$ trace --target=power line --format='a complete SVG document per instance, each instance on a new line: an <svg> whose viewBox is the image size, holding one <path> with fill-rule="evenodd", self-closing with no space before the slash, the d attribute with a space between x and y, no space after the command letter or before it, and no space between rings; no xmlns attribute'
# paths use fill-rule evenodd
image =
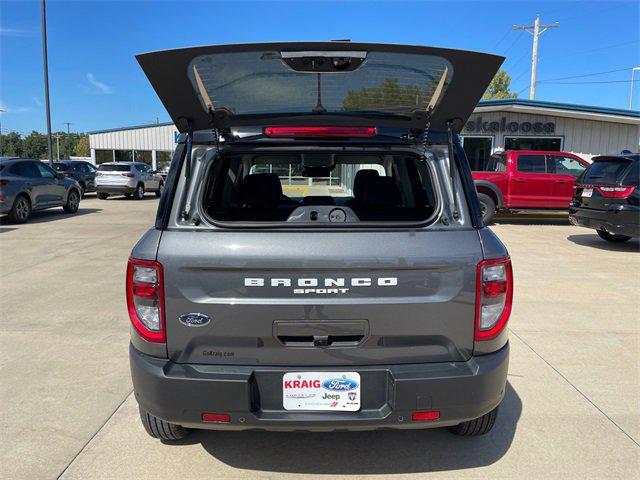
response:
<svg viewBox="0 0 640 480"><path fill-rule="evenodd" d="M610 80L608 81L595 81L573 82L562 82L544 81L539 83L552 84L576 85L585 84L601 84L624 83L632 83L632 80ZM639 81L640 79L635 79L637 80L633 80L634 83Z"/></svg>
<svg viewBox="0 0 640 480"><path fill-rule="evenodd" d="M564 80L594 76L624 71L631 70L632 67L628 67L626 68L606 71L600 72L595 72L591 73L572 76L552 78L548 79L541 80L538 82L546 82L560 80Z"/></svg>
<svg viewBox="0 0 640 480"><path fill-rule="evenodd" d="M609 45L587 50L580 51L567 54L547 57L545 58L550 59L555 59L564 58L577 55L581 55L603 50L614 48L627 45L639 43L640 40L633 40L630 41Z"/></svg>
<svg viewBox="0 0 640 480"><path fill-rule="evenodd" d="M492 51L494 49L505 40L508 35L514 31L511 29L509 29L494 45L495 46L491 47Z"/></svg>

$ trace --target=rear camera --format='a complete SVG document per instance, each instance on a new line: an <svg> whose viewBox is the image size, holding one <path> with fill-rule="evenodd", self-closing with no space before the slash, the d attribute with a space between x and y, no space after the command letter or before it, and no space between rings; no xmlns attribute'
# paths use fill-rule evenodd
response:
<svg viewBox="0 0 640 480"><path fill-rule="evenodd" d="M351 63L351 58L347 57L333 57L332 62L334 69L339 70L343 70L348 69Z"/></svg>

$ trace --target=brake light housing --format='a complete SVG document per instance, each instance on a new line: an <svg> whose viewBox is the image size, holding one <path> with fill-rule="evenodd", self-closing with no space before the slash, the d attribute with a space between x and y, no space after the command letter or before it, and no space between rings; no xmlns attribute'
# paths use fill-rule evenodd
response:
<svg viewBox="0 0 640 480"><path fill-rule="evenodd" d="M374 136L378 133L375 127L324 126L273 126L265 128L265 135L274 138L369 138Z"/></svg>
<svg viewBox="0 0 640 480"><path fill-rule="evenodd" d="M512 307L513 291L513 277L511 261L509 257L504 258L484 260L477 264L476 285L476 311L474 341L485 341L494 339L504 330L509 319Z"/></svg>
<svg viewBox="0 0 640 480"><path fill-rule="evenodd" d="M618 186L614 185L607 185L605 186L597 186L595 187L602 196L608 198L626 198L632 194L636 186L628 186L622 185Z"/></svg>
<svg viewBox="0 0 640 480"><path fill-rule="evenodd" d="M157 343L166 343L166 331L164 307L163 270L160 262L130 258L127 265L126 284L126 295L128 312L132 325L138 334L146 341Z"/></svg>

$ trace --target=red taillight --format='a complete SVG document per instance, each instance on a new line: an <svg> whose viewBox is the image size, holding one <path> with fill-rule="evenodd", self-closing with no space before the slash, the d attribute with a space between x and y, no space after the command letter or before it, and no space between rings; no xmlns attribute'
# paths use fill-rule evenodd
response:
<svg viewBox="0 0 640 480"><path fill-rule="evenodd" d="M131 178L135 177L135 174L131 173L122 173L121 175L125 177L127 177Z"/></svg>
<svg viewBox="0 0 640 480"><path fill-rule="evenodd" d="M265 135L269 137L284 138L318 138L337 137L366 138L375 136L377 132L375 127L351 127L329 126L295 126L291 127L275 126L275 127L265 127Z"/></svg>
<svg viewBox="0 0 640 480"><path fill-rule="evenodd" d="M6 186L9 182L8 180L0 180L0 187Z"/></svg>
<svg viewBox="0 0 640 480"><path fill-rule="evenodd" d="M203 413L202 416L202 420L206 422L229 423L230 421L230 416L229 414L207 413Z"/></svg>
<svg viewBox="0 0 640 480"><path fill-rule="evenodd" d="M626 198L632 194L636 186L597 186L595 187L602 196L608 198Z"/></svg>
<svg viewBox="0 0 640 480"><path fill-rule="evenodd" d="M422 421L435 420L439 418L440 418L440 412L438 411L424 411L422 412L414 412L412 415L412 420L415 421Z"/></svg>
<svg viewBox="0 0 640 480"><path fill-rule="evenodd" d="M510 258L493 259L481 261L477 266L476 308L475 333L474 337L476 341L490 340L498 336L504 329L508 321L512 307L513 289L513 276Z"/></svg>
<svg viewBox="0 0 640 480"><path fill-rule="evenodd" d="M162 343L166 342L166 336L164 312L163 269L159 262L130 258L127 266L126 285L126 294L129 317L134 328L141 337L149 342Z"/></svg>
<svg viewBox="0 0 640 480"><path fill-rule="evenodd" d="M64 176L69 177L73 177L73 173L71 172L64 172Z"/></svg>

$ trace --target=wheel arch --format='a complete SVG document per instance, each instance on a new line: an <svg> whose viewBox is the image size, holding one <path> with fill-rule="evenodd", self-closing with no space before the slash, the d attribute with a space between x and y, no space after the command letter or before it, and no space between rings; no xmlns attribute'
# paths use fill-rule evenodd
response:
<svg viewBox="0 0 640 480"><path fill-rule="evenodd" d="M493 199L495 203L497 208L503 208L503 197L502 193L498 187L493 183L486 180L477 180L474 182L478 193L482 193L487 195Z"/></svg>

